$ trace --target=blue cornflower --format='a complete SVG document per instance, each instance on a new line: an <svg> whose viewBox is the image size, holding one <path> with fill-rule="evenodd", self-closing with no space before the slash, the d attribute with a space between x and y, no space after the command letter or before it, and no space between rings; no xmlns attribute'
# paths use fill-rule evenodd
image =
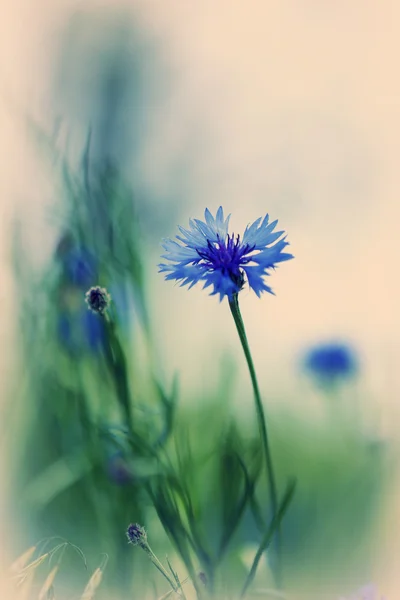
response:
<svg viewBox="0 0 400 600"><path fill-rule="evenodd" d="M357 371L358 366L355 354L349 346L343 343L333 342L318 345L310 350L306 355L304 363L306 370L323 382L331 383L342 379L352 377Z"/></svg>
<svg viewBox="0 0 400 600"><path fill-rule="evenodd" d="M269 270L275 268L277 263L293 258L293 255L282 251L288 244L283 236L283 231L274 232L277 221L270 223L268 214L263 220L259 218L251 226L247 226L243 236L228 233L230 215L225 219L221 206L214 217L207 208L205 212L205 221L197 220L189 220L190 229L179 228L182 236L176 236L176 240L164 239L162 245L166 252L162 257L171 262L167 264L159 264L160 272L167 272L166 279L179 281L190 288L199 282L204 283L203 289L212 286L211 295L219 294L221 302L225 295L230 301L243 287L246 280L259 298L262 292L274 293L264 280L270 274Z"/></svg>

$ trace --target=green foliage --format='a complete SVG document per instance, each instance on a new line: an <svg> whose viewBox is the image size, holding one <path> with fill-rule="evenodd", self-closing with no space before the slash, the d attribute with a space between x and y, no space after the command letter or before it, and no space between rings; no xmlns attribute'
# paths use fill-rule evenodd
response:
<svg viewBox="0 0 400 600"><path fill-rule="evenodd" d="M28 259L18 241L14 250L20 317L21 378L15 384L15 395L4 433L9 453L12 488L9 501L16 528L15 547L17 552L45 536L62 536L83 549L92 575L81 599L168 597L228 598L252 593L258 586L271 587L275 550L272 541L278 525L281 529L284 578L289 588L303 585L302 572L315 579L321 571L327 579L345 567L365 576L360 564L369 566L368 557L355 551L368 536L376 498L382 485L382 456L371 456L362 438L354 435L344 440L340 428L327 432L287 415L272 415L271 449L278 481L278 511L273 517L257 427L234 416L229 402L231 374L222 372L216 396L180 399L177 376L168 376L166 383L159 374L146 300L146 242L140 228L140 207L113 164L90 166L90 135L79 170L75 174L60 155L57 162L63 195L58 244L45 270L39 274L27 268ZM125 529L132 520L145 525L156 560L166 555L171 590L159 565L155 570L146 555L126 544ZM86 320L85 289L98 284L107 288L113 297L109 315L94 315L89 328ZM93 258L96 281L81 281L67 264L76 254ZM26 579L49 555L43 554L18 572L18 577ZM71 592L79 594L86 584L75 568ZM51 598L55 574L45 581L41 598ZM103 554L109 557L105 576L103 566L96 568ZM42 135L42 141L54 151L51 140Z"/></svg>

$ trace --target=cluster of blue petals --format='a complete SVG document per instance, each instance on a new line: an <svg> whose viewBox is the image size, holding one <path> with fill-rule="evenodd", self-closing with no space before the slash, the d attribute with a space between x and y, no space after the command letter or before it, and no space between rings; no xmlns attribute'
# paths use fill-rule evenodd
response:
<svg viewBox="0 0 400 600"><path fill-rule="evenodd" d="M278 221L269 222L269 216L257 219L252 225L247 226L242 237L228 233L230 215L225 219L221 206L214 217L207 208L205 212L205 222L197 219L189 221L190 229L179 227L180 235L176 236L176 240L164 239L162 245L166 252L163 256L169 263L159 264L160 272L166 272L166 280L176 280L190 288L200 281L204 288L211 287L211 295L219 294L221 302L225 295L230 299L242 289L246 280L259 298L262 292L274 293L264 280L277 263L291 259L292 255L283 251L288 244L283 236L283 231L274 231Z"/></svg>

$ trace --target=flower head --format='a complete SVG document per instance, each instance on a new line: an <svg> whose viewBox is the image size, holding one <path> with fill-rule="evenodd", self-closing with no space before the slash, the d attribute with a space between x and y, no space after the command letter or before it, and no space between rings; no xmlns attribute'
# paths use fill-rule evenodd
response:
<svg viewBox="0 0 400 600"><path fill-rule="evenodd" d="M137 524L131 524L128 526L126 534L129 542L134 545L138 545L143 548L147 548L148 544L147 543L147 534L143 526Z"/></svg>
<svg viewBox="0 0 400 600"><path fill-rule="evenodd" d="M228 233L229 215L226 220L221 206L214 217L207 208L205 212L205 221L197 220L189 220L190 229L179 228L181 235L176 236L176 240L164 239L162 245L166 252L163 256L169 263L159 265L161 272L167 272L166 279L179 281L190 288L199 282L203 282L205 288L212 286L211 295L219 294L221 300L226 296L230 299L242 289L246 281L258 297L264 292L274 293L265 282L265 278L277 263L293 258L293 255L282 251L288 244L283 236L283 231L274 232L277 221L270 223L268 214L263 220L259 218L251 226L247 226L243 236Z"/></svg>
<svg viewBox="0 0 400 600"><path fill-rule="evenodd" d="M333 383L352 376L357 372L357 362L355 354L349 346L343 343L325 343L317 346L311 349L307 354L305 358L305 369L322 382L327 383Z"/></svg>
<svg viewBox="0 0 400 600"><path fill-rule="evenodd" d="M89 288L85 295L85 300L88 305L88 307L91 311L96 313L103 314L108 307L111 301L111 297L107 290L98 286Z"/></svg>

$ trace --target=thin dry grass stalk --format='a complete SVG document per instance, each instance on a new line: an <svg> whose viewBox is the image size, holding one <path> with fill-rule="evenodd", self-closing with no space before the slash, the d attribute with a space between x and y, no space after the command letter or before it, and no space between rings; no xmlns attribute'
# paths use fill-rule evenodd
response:
<svg viewBox="0 0 400 600"><path fill-rule="evenodd" d="M45 581L39 593L38 600L48 600L52 593L54 580L58 571L59 566L57 564L50 572Z"/></svg>
<svg viewBox="0 0 400 600"><path fill-rule="evenodd" d="M101 582L103 574L102 568L97 568L94 572L89 581L82 595L80 600L93 600L95 593Z"/></svg>

